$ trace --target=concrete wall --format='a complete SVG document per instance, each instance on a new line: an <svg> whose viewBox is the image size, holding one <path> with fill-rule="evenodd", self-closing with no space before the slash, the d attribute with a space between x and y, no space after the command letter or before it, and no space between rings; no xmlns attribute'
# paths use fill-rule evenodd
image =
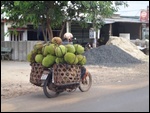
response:
<svg viewBox="0 0 150 113"><path fill-rule="evenodd" d="M12 60L21 61L27 61L27 55L32 49L33 51L33 46L39 41L1 41L1 47L9 47L13 49L12 54Z"/></svg>

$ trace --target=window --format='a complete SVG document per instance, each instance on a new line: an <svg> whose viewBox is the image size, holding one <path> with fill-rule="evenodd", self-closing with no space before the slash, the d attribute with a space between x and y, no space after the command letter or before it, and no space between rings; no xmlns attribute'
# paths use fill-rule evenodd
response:
<svg viewBox="0 0 150 113"><path fill-rule="evenodd" d="M10 37L11 41L22 41L23 39L23 32L19 32L21 31L17 32L16 34L12 32L11 31Z"/></svg>

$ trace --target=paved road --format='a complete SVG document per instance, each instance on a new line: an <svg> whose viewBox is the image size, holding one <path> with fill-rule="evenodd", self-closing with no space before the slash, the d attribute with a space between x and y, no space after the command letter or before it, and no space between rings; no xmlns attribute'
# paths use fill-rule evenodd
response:
<svg viewBox="0 0 150 113"><path fill-rule="evenodd" d="M8 99L3 99L1 102L1 108L2 112L6 111L11 112L19 112L17 111L24 112L33 112L31 111L38 112L68 112L66 111L75 112L83 112L87 111L100 112L148 112L149 110L149 83L147 82L143 82L145 83L140 83L132 85L124 85L96 86L92 86L92 87L88 92L84 92L84 93L77 90L76 91L71 93L65 92L60 94L58 97L54 98L48 98L43 94L42 90L39 92L26 95L14 98Z"/></svg>

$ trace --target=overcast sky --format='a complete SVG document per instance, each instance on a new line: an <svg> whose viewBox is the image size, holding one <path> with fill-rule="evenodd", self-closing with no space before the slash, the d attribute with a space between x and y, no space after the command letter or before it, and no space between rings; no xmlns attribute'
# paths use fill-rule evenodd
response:
<svg viewBox="0 0 150 113"><path fill-rule="evenodd" d="M122 16L140 16L140 13L141 9L147 9L147 6L149 6L149 1L127 1L129 6L125 8L122 6L121 6L119 11L116 13L119 14Z"/></svg>

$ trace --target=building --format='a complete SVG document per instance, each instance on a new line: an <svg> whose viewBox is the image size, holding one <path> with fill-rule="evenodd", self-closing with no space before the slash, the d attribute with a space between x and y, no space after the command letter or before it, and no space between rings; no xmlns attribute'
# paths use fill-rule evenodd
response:
<svg viewBox="0 0 150 113"><path fill-rule="evenodd" d="M98 39L101 38L104 42L105 44L109 38L109 36L121 36L119 35L124 34L128 35L131 40L138 39L142 39L146 36L143 35L148 35L149 37L149 21L140 21L139 17L120 17L119 15L115 15L114 17L105 19L105 23L100 30L100 32L97 37ZM1 41L29 41L44 40L40 26L39 27L38 29L34 29L32 24L28 24L27 26L21 28L17 28L18 35L11 33L11 31L15 30L12 28L11 27L11 22L5 20L1 20ZM72 22L70 25L66 25L64 33L69 29L70 29L70 31L74 36L77 40L75 40L76 42L81 43L86 43L91 41L93 40L89 39L89 29L92 27L90 26L87 28L81 28L76 22ZM60 29L55 29L54 31L53 29L54 36L58 36ZM8 32L9 30L10 32L10 34L6 35L4 34ZM69 26L70 28L67 27ZM89 22L88 24L90 24Z"/></svg>
<svg viewBox="0 0 150 113"><path fill-rule="evenodd" d="M139 17L129 17L125 16L127 17L120 17L106 18L105 21L106 24L101 28L101 32L100 37L102 38L104 37L105 42L108 41L110 35L111 36L123 36L122 34L124 34L124 36L129 36L127 37L132 40L138 39L142 39L141 40L145 38L145 33L144 29L148 29L146 30L149 31L149 23L148 21L144 22L139 20Z"/></svg>
<svg viewBox="0 0 150 113"><path fill-rule="evenodd" d="M107 41L110 35L113 36L120 36L121 33L128 34L130 35L130 39L143 39L144 32L145 30L147 35L148 34L149 28L149 22L144 22L140 21L139 17L120 17L115 16L115 17L105 19L105 24L100 30L100 32L99 37L102 38ZM44 40L42 34L42 32L39 25L39 29L34 29L32 24L28 24L27 26L21 28L17 28L18 35L13 34L3 35L9 31L11 31L15 29L11 28L11 22L1 20L1 41L23 41ZM81 28L77 23L73 22L72 24L71 22L70 28L72 33L77 40L76 41L80 43L85 43L89 41L90 41L89 36L89 30L91 26L90 26L87 28ZM58 36L60 29L55 29L54 31L53 29L54 36ZM68 31L67 30L67 26L64 28L66 29L64 32Z"/></svg>
<svg viewBox="0 0 150 113"><path fill-rule="evenodd" d="M1 47L9 47L13 48L12 56L12 60L25 61L26 61L26 55L32 50L35 43L40 40L44 40L40 27L39 25L39 29L34 29L32 24L28 24L28 25L21 28L17 28L17 31L19 35L16 35L12 33L5 35L9 30L10 32L14 30L15 29L11 28L11 22L7 21L1 20ZM139 39L144 39L147 34L149 40L149 22L144 22L139 20L139 17L124 17L116 16L114 17L105 19L105 23L99 31L100 31L98 35L97 34L97 39L100 40L99 44L102 45L103 45L109 40L109 36L119 36L122 34L124 34L124 36L132 40ZM92 43L93 45L94 40L89 38L89 31L92 25L89 23L88 22L89 26L88 28L82 28L75 22L71 22L73 23L67 23L65 28L64 33L67 31L69 31L75 36L73 37L77 39L73 41L75 42L73 43L78 43L83 45L83 46L88 43ZM54 31L53 29L54 36L58 36L60 29L55 29Z"/></svg>

